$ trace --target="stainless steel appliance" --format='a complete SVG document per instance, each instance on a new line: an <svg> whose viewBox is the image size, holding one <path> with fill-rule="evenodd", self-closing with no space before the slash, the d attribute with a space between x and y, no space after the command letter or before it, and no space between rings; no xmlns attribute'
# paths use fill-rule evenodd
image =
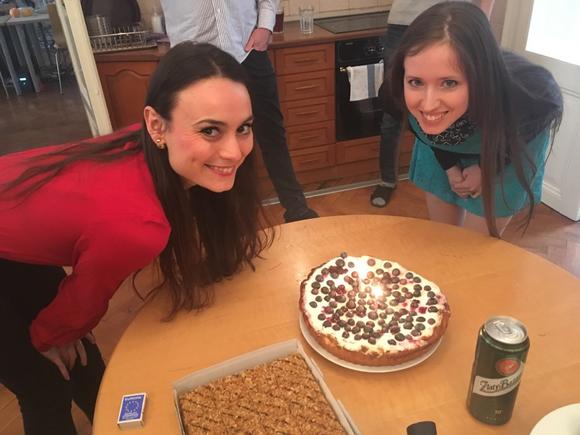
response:
<svg viewBox="0 0 580 435"><path fill-rule="evenodd" d="M335 76L336 90L335 94L336 120L336 141L342 141L378 135L382 116L381 105L378 98L350 102L350 85L345 67L372 64L382 61L384 48L383 35L387 25L387 12L322 19L315 21L316 25L334 33L342 33L373 29L384 29L377 32L382 36L376 36L352 39L338 40L335 44Z"/></svg>

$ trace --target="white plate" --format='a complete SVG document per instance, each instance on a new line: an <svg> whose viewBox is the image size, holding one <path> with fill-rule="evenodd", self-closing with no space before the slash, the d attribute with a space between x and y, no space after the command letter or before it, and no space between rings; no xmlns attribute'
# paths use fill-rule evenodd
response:
<svg viewBox="0 0 580 435"><path fill-rule="evenodd" d="M545 416L535 425L530 434L531 435L580 435L580 403L569 405L556 409Z"/></svg>
<svg viewBox="0 0 580 435"><path fill-rule="evenodd" d="M414 359L398 365L380 366L369 366L356 364L340 359L323 348L310 333L301 314L299 316L300 328L303 336L309 345L322 356L328 360L342 367L357 371L371 373L384 373L398 371L410 368L419 364L427 359L436 351L440 344L442 339L435 343L433 347L426 353Z"/></svg>

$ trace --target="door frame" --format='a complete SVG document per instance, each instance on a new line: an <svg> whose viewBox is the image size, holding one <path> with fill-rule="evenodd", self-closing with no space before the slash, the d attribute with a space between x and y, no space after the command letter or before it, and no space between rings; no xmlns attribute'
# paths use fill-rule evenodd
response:
<svg viewBox="0 0 580 435"><path fill-rule="evenodd" d="M81 100L86 113L93 136L105 135L113 131L110 119L90 41L81 5L79 0L56 0L57 9L62 25L81 96Z"/></svg>

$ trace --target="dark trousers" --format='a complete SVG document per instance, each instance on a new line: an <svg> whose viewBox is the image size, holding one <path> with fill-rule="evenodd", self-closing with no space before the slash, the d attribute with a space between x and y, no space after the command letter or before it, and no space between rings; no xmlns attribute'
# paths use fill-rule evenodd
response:
<svg viewBox="0 0 580 435"><path fill-rule="evenodd" d="M379 160L381 180L385 184L393 188L397 184L398 173L399 140L401 131L401 123L386 112L383 116L380 130L381 134L379 152ZM389 25L387 31L385 38L384 61L387 67L390 58L395 52L404 33L408 26L398 25Z"/></svg>
<svg viewBox="0 0 580 435"><path fill-rule="evenodd" d="M2 348L2 354L0 358L0 382L17 396L24 423L24 427L26 435L61 435L76 434L71 413L71 401L75 402L92 422L97 394L105 366L98 347L83 339L89 363L84 368L78 361L70 372L70 382L64 379L55 365L41 354L32 346L29 335L29 326L42 308L48 305L57 293L59 284L66 275L62 268L58 267L24 264L0 259L0 341Z"/></svg>
<svg viewBox="0 0 580 435"><path fill-rule="evenodd" d="M257 142L260 147L265 165L281 204L286 210L284 217L286 221L297 220L308 216L312 211L308 209L302 188L296 178L289 153L277 89L276 77L270 60L267 53L253 50L242 63L250 79L250 87L254 117L254 131Z"/></svg>

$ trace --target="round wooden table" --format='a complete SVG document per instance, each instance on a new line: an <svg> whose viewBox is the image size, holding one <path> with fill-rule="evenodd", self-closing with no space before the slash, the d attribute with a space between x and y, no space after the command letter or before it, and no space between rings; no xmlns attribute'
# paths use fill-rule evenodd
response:
<svg viewBox="0 0 580 435"><path fill-rule="evenodd" d="M279 227L276 242L256 263L256 271L246 270L231 279L216 285L215 304L199 313L181 313L171 322L160 322L166 311L166 300L161 296L147 304L131 324L115 349L101 385L94 421L94 435L109 435L117 432L116 422L121 395L140 392L148 393L144 428L137 430L141 434L179 434L179 427L172 398L172 383L187 374L264 346L297 337L323 372L326 382L336 398L342 402L363 434L405 434L407 425L422 420L435 420L440 434L527 434L542 416L559 407L580 401L580 323L577 318L580 307L580 281L572 275L539 257L507 243L459 228L411 218L353 215L301 221ZM452 313L448 330L439 348L431 357L419 365L403 371L381 374L354 372L327 361L312 350L301 336L298 319L299 284L312 268L337 255L342 251L357 256L366 255L395 260L438 284L447 295ZM503 426L487 426L471 417L465 405L478 328L491 315L510 315L522 321L528 328L531 345L512 420Z"/></svg>

